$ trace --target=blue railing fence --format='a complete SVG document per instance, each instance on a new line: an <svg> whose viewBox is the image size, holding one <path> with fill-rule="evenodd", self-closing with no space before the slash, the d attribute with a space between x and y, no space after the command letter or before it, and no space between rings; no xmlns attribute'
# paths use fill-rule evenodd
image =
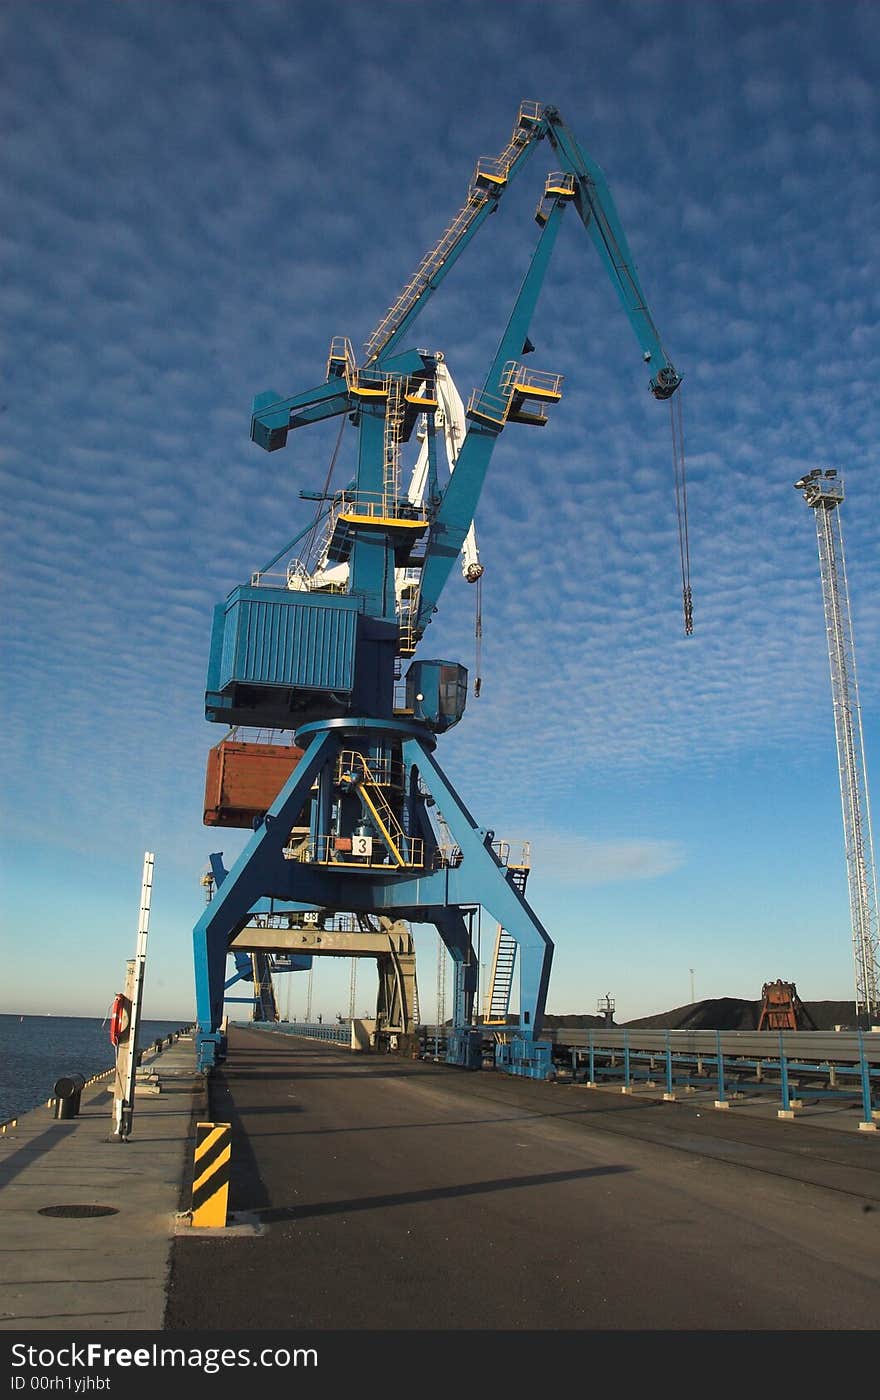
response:
<svg viewBox="0 0 880 1400"><path fill-rule="evenodd" d="M339 1023L283 1022L266 1022L254 1021L235 1023L246 1027L262 1029L349 1046L351 1042L351 1023L347 1020Z"/></svg>
<svg viewBox="0 0 880 1400"><path fill-rule="evenodd" d="M623 1091L638 1083L652 1086L665 1080L664 1099L675 1099L677 1090L714 1087L716 1107L724 1108L747 1087L751 1093L778 1093L782 1105L778 1113L793 1117L793 1108L801 1106L798 1090L805 1090L811 1099L859 1100L862 1113L861 1127L874 1128L880 1113L873 1103L880 1093L880 1034L860 1032L754 1032L597 1030L569 1031L558 1027L554 1032L557 1061L561 1051L569 1051L572 1078L597 1088L601 1082L621 1081Z"/></svg>

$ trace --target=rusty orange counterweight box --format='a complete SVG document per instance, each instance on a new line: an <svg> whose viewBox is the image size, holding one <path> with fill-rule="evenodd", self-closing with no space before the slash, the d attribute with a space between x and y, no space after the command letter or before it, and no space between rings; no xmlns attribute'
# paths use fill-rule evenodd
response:
<svg viewBox="0 0 880 1400"><path fill-rule="evenodd" d="M203 821L208 826L252 827L256 819L264 815L297 765L304 751L293 745L249 743L225 739L208 752Z"/></svg>

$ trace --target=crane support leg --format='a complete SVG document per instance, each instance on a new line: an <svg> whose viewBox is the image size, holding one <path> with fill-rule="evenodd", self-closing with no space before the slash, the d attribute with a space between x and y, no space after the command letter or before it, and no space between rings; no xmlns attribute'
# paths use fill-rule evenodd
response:
<svg viewBox="0 0 880 1400"><path fill-rule="evenodd" d="M487 910L517 943L520 969L520 1018L507 1049L511 1051L499 1066L510 1072L544 1079L550 1072L551 1046L538 1040L547 995L553 950L552 940L520 892L516 889L492 848L493 832L479 828L429 751L417 738L403 743L404 760L418 767L420 779L438 806L462 856L459 864L442 872L446 877L447 902L445 911L432 910L429 918L438 928L455 960L456 952L450 937L450 916L454 911L463 930L462 908L478 906ZM459 1063L473 1063L474 1046L466 1041L463 1027L455 1027L459 1035L452 1037ZM471 1020L477 970L473 959L473 981L465 994ZM471 940L465 929L468 948ZM463 960L459 951L457 961Z"/></svg>
<svg viewBox="0 0 880 1400"><path fill-rule="evenodd" d="M455 972L455 992L453 1007L453 1026L463 1026L471 1023L478 980L478 964L469 926L460 908L455 907L432 910L433 921L451 957Z"/></svg>
<svg viewBox="0 0 880 1400"><path fill-rule="evenodd" d="M405 953L393 948L388 952L377 957L378 986L376 1012L376 1032L382 1037L393 1037L392 1045L399 1051L416 1051L418 1031L414 1013L416 994L416 960L414 952Z"/></svg>
<svg viewBox="0 0 880 1400"><path fill-rule="evenodd" d="M478 960L472 941L469 924L459 907L432 908L430 917L450 954L453 964L454 986L452 1027L446 1038L448 1063L468 1068L480 1068L482 1064L482 1035L472 1027L473 1009L478 981Z"/></svg>
<svg viewBox="0 0 880 1400"><path fill-rule="evenodd" d="M331 733L316 736L249 843L225 878L194 928L194 963L198 1028L199 1067L206 1070L225 1057L225 1038L220 1029L222 1022L226 960L231 940L244 925L255 902L279 880L279 868L287 864L283 854L293 823L307 800L315 777L337 745Z"/></svg>

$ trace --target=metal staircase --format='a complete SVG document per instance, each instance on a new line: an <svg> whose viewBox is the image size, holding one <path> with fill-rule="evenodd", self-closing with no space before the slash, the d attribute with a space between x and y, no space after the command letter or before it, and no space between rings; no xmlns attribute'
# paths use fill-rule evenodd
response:
<svg viewBox="0 0 880 1400"><path fill-rule="evenodd" d="M354 789L384 842L394 863L400 867L414 863L412 857L415 844L404 830L383 789L392 784L393 778L391 773L384 768L374 771L364 755L357 751L347 751L340 756L340 781L349 783Z"/></svg>
<svg viewBox="0 0 880 1400"><path fill-rule="evenodd" d="M499 924L497 934L489 982L484 1002L484 1024L488 1026L503 1026L508 1024L511 998L518 944L516 939ZM508 879L520 895L524 895L530 869L531 855L530 843L524 842L518 862L514 865L510 860L510 843L503 841L493 848L506 869Z"/></svg>
<svg viewBox="0 0 880 1400"><path fill-rule="evenodd" d="M526 865L510 866L509 864L508 868L510 875L511 882L520 894L524 894L530 866Z"/></svg>
<svg viewBox="0 0 880 1400"><path fill-rule="evenodd" d="M484 1025L507 1025L509 1010L518 945L516 940L499 924L495 946L489 985L485 1000Z"/></svg>

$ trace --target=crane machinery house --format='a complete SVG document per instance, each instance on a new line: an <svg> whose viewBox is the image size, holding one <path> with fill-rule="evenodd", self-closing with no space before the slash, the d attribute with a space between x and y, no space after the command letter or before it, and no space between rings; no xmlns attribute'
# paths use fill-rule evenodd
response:
<svg viewBox="0 0 880 1400"><path fill-rule="evenodd" d="M316 383L290 395L268 390L254 398L250 439L268 453L283 449L298 430L332 418L353 425L357 438L355 475L344 488L300 492L317 505L317 520L215 608L205 700L207 720L292 735L297 755L231 871L212 857L217 889L193 931L201 1066L208 1069L224 1057L224 972L227 954L253 950L327 952L347 917L359 950L380 960L409 957L399 931L414 923L435 926L454 964L453 1026L447 1040L447 1060L463 1067L482 1065L484 1031L474 1013L479 974L473 934L482 909L499 928L491 1000L495 1065L507 1072L542 1078L552 1073L550 1045L540 1038L553 950L552 939L525 898L529 861L472 816L435 758L438 741L465 713L469 674L457 661L424 655L425 636L457 560L467 581L478 584L482 570L472 523L494 448L504 430L543 425L562 396L562 375L522 364L531 319L563 218L573 207L621 301L649 371L649 390L661 401L673 397L681 378L664 352L602 171L582 150L554 107L524 101L501 153L478 161L460 208L383 316L358 357L347 337L335 337ZM538 149L554 162L538 192L536 239L527 271L482 384L460 398L442 352L410 347L415 320ZM386 1013L393 1004L403 1040L416 1028L409 975L388 982ZM512 1011L515 969L518 973L518 1012ZM250 817L256 799L238 809Z"/></svg>

